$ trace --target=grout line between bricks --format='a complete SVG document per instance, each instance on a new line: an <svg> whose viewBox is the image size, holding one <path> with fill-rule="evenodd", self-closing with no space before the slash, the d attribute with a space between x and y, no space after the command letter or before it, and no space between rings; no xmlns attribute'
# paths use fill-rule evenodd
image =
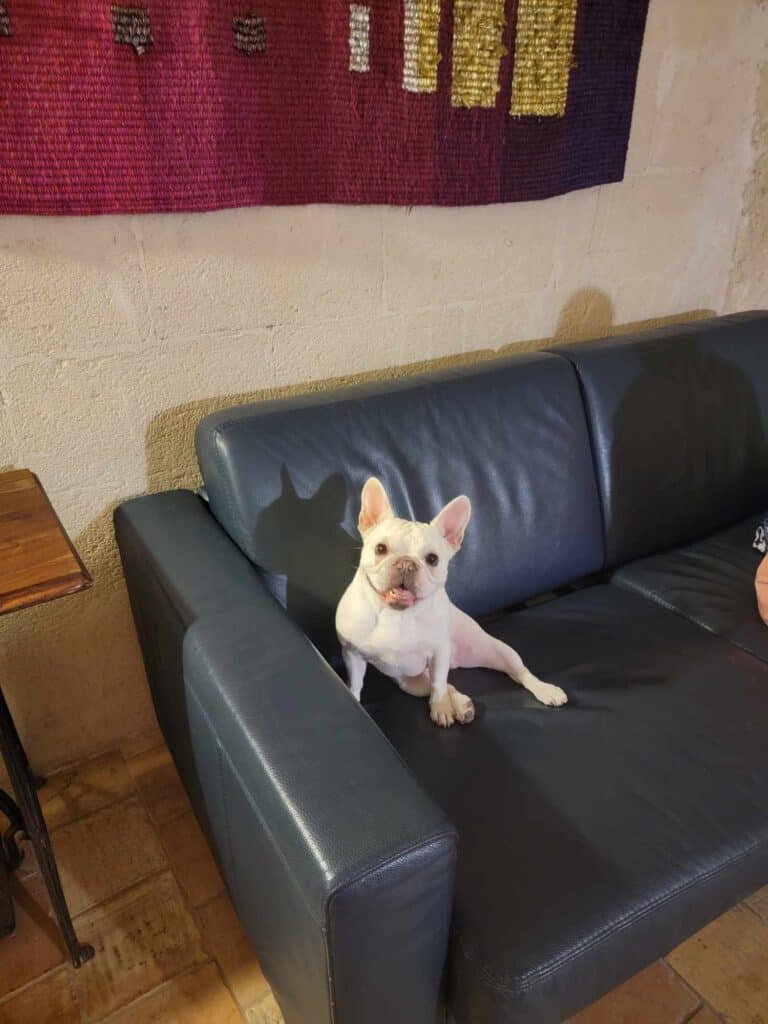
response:
<svg viewBox="0 0 768 1024"><path fill-rule="evenodd" d="M687 980L684 976L680 974L666 958L662 959L667 967L681 982L699 1001L699 1006L687 1017L680 1024L689 1024L702 1009L708 1009L717 1021L724 1021L723 1016L705 999L703 995L694 988Z"/></svg>
<svg viewBox="0 0 768 1024"><path fill-rule="evenodd" d="M180 979L191 975L212 963L220 974L220 968L214 959L209 957L205 962L193 965L185 969L151 989L125 1005L113 1011L105 1017L95 1019L92 1024L107 1024L117 1018L128 1009L132 1009L147 1001L151 997L163 990L169 988L172 984Z"/></svg>
<svg viewBox="0 0 768 1024"><path fill-rule="evenodd" d="M59 973L67 973L70 966L66 961L58 965L29 980L22 985L8 992L0 998L0 1007L17 997L41 982L46 980Z"/></svg>

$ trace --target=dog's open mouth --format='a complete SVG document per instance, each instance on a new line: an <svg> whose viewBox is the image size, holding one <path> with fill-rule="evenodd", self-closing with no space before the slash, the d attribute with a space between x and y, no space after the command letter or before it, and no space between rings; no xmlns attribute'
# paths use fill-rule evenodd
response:
<svg viewBox="0 0 768 1024"><path fill-rule="evenodd" d="M393 587L379 594L387 605L398 610L402 610L412 607L416 602L417 598L413 592L403 587Z"/></svg>

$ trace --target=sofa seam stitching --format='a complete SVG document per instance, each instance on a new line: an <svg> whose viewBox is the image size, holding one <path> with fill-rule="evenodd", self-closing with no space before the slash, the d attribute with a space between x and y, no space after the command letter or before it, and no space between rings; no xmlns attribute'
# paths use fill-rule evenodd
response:
<svg viewBox="0 0 768 1024"><path fill-rule="evenodd" d="M754 842L745 850L681 886L642 907L639 911L625 915L620 921L586 940L564 956L548 963L540 968L535 968L523 975L516 985L507 985L479 965L479 972L488 986L503 994L523 994L532 988L535 983L542 981L615 935L694 888L708 882L729 868L750 856L766 842L762 839ZM463 956L468 962L478 963L468 951L461 937L457 937Z"/></svg>
<svg viewBox="0 0 768 1024"><path fill-rule="evenodd" d="M566 362L571 368L575 377L586 428L597 503L601 526L602 554L603 558L602 571L605 571L609 564L608 554L607 507L607 497L597 459L597 446L590 414L591 411L585 384L580 369L574 360L554 349L546 349L548 353L556 356Z"/></svg>
<svg viewBox="0 0 768 1024"><path fill-rule="evenodd" d="M322 921L308 900L302 886L289 863L285 858L279 843L275 839L273 832L266 823L243 780L229 756L221 744L222 757L238 784L248 804L254 811L259 822L263 826L271 846L275 851L279 861L283 864L288 875L300 894L305 908L316 924L322 925ZM218 733L194 688L190 687L189 692L208 727L216 738L217 743L220 739Z"/></svg>
<svg viewBox="0 0 768 1024"><path fill-rule="evenodd" d="M650 591L646 591L626 581L622 581L617 578L614 584L611 580L611 584L649 600L709 633L710 635L718 637L748 656L762 663L766 663L766 659L755 653L738 641L733 639L723 632L712 627L694 615L677 608L666 599Z"/></svg>
<svg viewBox="0 0 768 1024"><path fill-rule="evenodd" d="M456 830L445 830L422 840L414 840L411 844L395 854L378 861L373 865L360 871L357 875L339 882L327 895L325 904L329 906L334 898L347 890L364 881L371 875L388 868L411 855L414 851L421 850L428 851L433 847L442 843L447 839L456 839Z"/></svg>
<svg viewBox="0 0 768 1024"><path fill-rule="evenodd" d="M227 847L227 854L229 862L229 869L234 879L234 851L232 843L232 836L228 802L226 792L224 773L223 748L218 735L214 731L214 741L216 745L216 758L218 770L220 791ZM204 713L198 702L199 712Z"/></svg>
<svg viewBox="0 0 768 1024"><path fill-rule="evenodd" d="M327 966L329 973L329 989L333 994L332 1005L332 1022L336 1021L335 985L333 983L333 929L331 913L331 906L337 896L365 881L368 877L405 859L416 850L428 852L444 843L446 839L454 839L454 855L452 862L455 875L455 846L456 834L455 830L447 830L437 834L426 841L412 843L409 847L363 871L353 878L345 881L334 888L326 897L324 911L326 927L323 932Z"/></svg>
<svg viewBox="0 0 768 1024"><path fill-rule="evenodd" d="M220 443L223 439L223 428L217 427L213 433L213 442L214 457L223 487L224 497L228 512L232 518L239 537L238 544L243 551L246 540L246 533L245 526L238 508L236 508L230 486L229 478L225 466Z"/></svg>

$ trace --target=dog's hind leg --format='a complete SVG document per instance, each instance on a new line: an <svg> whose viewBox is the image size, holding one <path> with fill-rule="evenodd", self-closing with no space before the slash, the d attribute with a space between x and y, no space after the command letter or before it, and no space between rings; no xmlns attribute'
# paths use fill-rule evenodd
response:
<svg viewBox="0 0 768 1024"><path fill-rule="evenodd" d="M489 650L490 657L487 666L504 672L530 692L540 703L549 706L560 706L566 703L568 699L566 693L559 687L541 680L528 670L517 652L502 641L492 637L487 637L491 643Z"/></svg>
<svg viewBox="0 0 768 1024"><path fill-rule="evenodd" d="M469 616L452 605L451 610L451 628L453 663L454 667L484 667L503 672L526 689L540 702L549 706L559 706L565 704L568 698L562 689L539 679L528 670L517 652L502 641L489 635Z"/></svg>

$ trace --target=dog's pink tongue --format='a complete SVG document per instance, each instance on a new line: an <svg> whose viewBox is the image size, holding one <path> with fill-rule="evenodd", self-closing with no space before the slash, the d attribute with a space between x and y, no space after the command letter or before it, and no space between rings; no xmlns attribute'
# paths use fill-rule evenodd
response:
<svg viewBox="0 0 768 1024"><path fill-rule="evenodd" d="M416 599L414 594L409 589L398 587L394 587L384 593L384 599L387 604L402 604L410 607L414 604Z"/></svg>

